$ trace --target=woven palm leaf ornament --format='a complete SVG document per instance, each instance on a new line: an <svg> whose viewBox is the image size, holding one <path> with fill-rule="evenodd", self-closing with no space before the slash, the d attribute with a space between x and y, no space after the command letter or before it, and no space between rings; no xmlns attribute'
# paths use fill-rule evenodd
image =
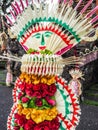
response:
<svg viewBox="0 0 98 130"><path fill-rule="evenodd" d="M66 83L66 82L60 75L63 70L63 65L79 64L81 61L79 57L74 57L74 56L63 59L61 56L77 44L86 38L89 38L89 34L95 30L96 30L94 24L97 20L97 15L92 20L91 17L95 12L98 8L96 7L84 16L83 14L88 7L92 2L92 0L89 0L83 9L78 14L77 11L78 7L82 4L82 0L80 0L78 4L73 8L73 4L74 4L72 0L68 1L64 0L65 1L52 1L54 0L46 1L33 1L29 4L28 0L25 1L21 0L19 2L15 1L11 4L12 9L10 12L10 17L6 14L5 16L8 22L11 26L10 28L12 32L17 38L20 43L27 53L28 54L24 54L22 58L17 58L10 56L11 59L17 60L22 62L21 69L21 73L15 82L15 86L13 90L13 101L14 103L9 116L8 117L7 126L7 130L42 130L40 129L47 130L75 130L75 129L79 122L81 112L78 99Z"/></svg>

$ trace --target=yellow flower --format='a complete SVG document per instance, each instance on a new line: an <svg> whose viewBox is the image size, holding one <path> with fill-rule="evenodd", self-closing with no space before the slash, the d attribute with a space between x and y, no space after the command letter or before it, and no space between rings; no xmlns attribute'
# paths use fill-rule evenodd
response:
<svg viewBox="0 0 98 130"><path fill-rule="evenodd" d="M56 82L55 77L56 76L50 76L52 77L48 78L47 84L50 85Z"/></svg>
<svg viewBox="0 0 98 130"><path fill-rule="evenodd" d="M37 124L43 122L45 120L45 116L43 115L45 115L45 111L43 110L39 110L33 109L32 113L31 114L31 119L37 123Z"/></svg>
<svg viewBox="0 0 98 130"><path fill-rule="evenodd" d="M21 114L25 115L27 120L31 119L38 124L39 123L43 122L45 120L51 121L52 120L57 116L58 112L56 108L57 107L54 107L50 109L45 109L41 110L30 108L23 108L19 103L18 105L18 112L21 116Z"/></svg>
<svg viewBox="0 0 98 130"><path fill-rule="evenodd" d="M42 77L41 79L41 83L47 84L47 80L46 77Z"/></svg>
<svg viewBox="0 0 98 130"><path fill-rule="evenodd" d="M22 110L23 108L21 104L17 104L18 115L19 113L21 115L22 114Z"/></svg>
<svg viewBox="0 0 98 130"><path fill-rule="evenodd" d="M46 115L45 119L51 121L52 120L57 116L58 112L56 108L56 107L51 108L53 109L47 109L46 111Z"/></svg>

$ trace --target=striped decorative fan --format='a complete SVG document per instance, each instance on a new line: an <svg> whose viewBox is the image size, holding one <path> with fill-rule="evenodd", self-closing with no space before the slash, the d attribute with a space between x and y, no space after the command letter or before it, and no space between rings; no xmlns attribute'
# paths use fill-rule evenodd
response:
<svg viewBox="0 0 98 130"><path fill-rule="evenodd" d="M7 15L5 15L9 23L12 27L11 28L12 32L17 36L18 40L25 50L28 51L31 49L38 50L38 51L43 50L51 50L52 53L55 54L61 55L77 44L81 41L86 40L85 38L88 38L90 34L91 33L95 30L94 25L98 19L98 15L93 18L92 17L98 8L98 6L93 9L86 14L85 13L86 9L91 5L93 0L89 0L87 3L80 12L77 12L78 8L82 5L82 0L79 1L77 5L73 8L73 4L74 4L73 0L71 0L68 2L65 0L62 3L61 0L57 1L49 0L42 2L44 1L33 1L29 6L29 4L28 0L24 1L20 0L20 2L16 2L12 3L12 10L10 11L11 17L11 18ZM91 40L89 39L87 39L87 40Z"/></svg>

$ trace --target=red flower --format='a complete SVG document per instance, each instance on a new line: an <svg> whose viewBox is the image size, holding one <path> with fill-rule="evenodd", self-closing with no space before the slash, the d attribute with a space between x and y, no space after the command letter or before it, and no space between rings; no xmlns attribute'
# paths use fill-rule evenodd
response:
<svg viewBox="0 0 98 130"><path fill-rule="evenodd" d="M18 126L23 127L25 125L27 121L24 115L20 115L16 113L15 116L15 122Z"/></svg>
<svg viewBox="0 0 98 130"><path fill-rule="evenodd" d="M34 130L50 130L49 126L49 122L47 121L45 121L41 123L36 125L34 128Z"/></svg>
<svg viewBox="0 0 98 130"><path fill-rule="evenodd" d="M48 89L48 85L46 84L39 84L41 85L41 89L46 90Z"/></svg>
<svg viewBox="0 0 98 130"><path fill-rule="evenodd" d="M41 85L39 84L35 85L33 85L33 90L35 91L39 91L41 87Z"/></svg>
<svg viewBox="0 0 98 130"><path fill-rule="evenodd" d="M21 82L23 83L19 84L19 88L20 88L22 92L25 92L25 88L26 84L25 82Z"/></svg>
<svg viewBox="0 0 98 130"><path fill-rule="evenodd" d="M24 93L20 92L18 95L18 98L20 101Z"/></svg>
<svg viewBox="0 0 98 130"><path fill-rule="evenodd" d="M33 130L34 126L35 126L35 122L31 121L33 120L28 120L26 124L24 126L24 130Z"/></svg>
<svg viewBox="0 0 98 130"><path fill-rule="evenodd" d="M27 97L22 97L22 101L23 103L27 103L29 100L29 98Z"/></svg>
<svg viewBox="0 0 98 130"><path fill-rule="evenodd" d="M44 84L41 84L41 93L42 97L45 97L48 93L48 85Z"/></svg>
<svg viewBox="0 0 98 130"><path fill-rule="evenodd" d="M42 97L40 92L39 91L35 91L32 96L37 98L41 98Z"/></svg>
<svg viewBox="0 0 98 130"><path fill-rule="evenodd" d="M15 113L14 117L16 118L14 119L19 119L20 117L21 116L17 113Z"/></svg>
<svg viewBox="0 0 98 130"><path fill-rule="evenodd" d="M41 99L36 99L35 103L38 107L42 106L42 102Z"/></svg>
<svg viewBox="0 0 98 130"><path fill-rule="evenodd" d="M31 84L26 83L26 89L32 89L33 87L33 85Z"/></svg>
<svg viewBox="0 0 98 130"><path fill-rule="evenodd" d="M28 96L32 97L34 92L33 93L32 89L26 89L25 91Z"/></svg>
<svg viewBox="0 0 98 130"><path fill-rule="evenodd" d="M18 126L14 126L14 129L12 130L20 130L20 127Z"/></svg>
<svg viewBox="0 0 98 130"><path fill-rule="evenodd" d="M59 130L60 124L59 119L57 117L51 121L50 124L50 129L53 130Z"/></svg>
<svg viewBox="0 0 98 130"><path fill-rule="evenodd" d="M54 96L55 93L57 89L55 85L56 84L51 84L53 85L48 86L48 95L50 96Z"/></svg>

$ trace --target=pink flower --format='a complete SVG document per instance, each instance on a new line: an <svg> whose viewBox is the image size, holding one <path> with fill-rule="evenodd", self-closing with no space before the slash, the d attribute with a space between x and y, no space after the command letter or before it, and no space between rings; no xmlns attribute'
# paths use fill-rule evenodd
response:
<svg viewBox="0 0 98 130"><path fill-rule="evenodd" d="M56 101L47 96L46 98L45 96L46 101L51 105L53 106L56 105Z"/></svg>
<svg viewBox="0 0 98 130"><path fill-rule="evenodd" d="M22 101L23 103L27 103L29 100L29 98L27 97L22 97Z"/></svg>

